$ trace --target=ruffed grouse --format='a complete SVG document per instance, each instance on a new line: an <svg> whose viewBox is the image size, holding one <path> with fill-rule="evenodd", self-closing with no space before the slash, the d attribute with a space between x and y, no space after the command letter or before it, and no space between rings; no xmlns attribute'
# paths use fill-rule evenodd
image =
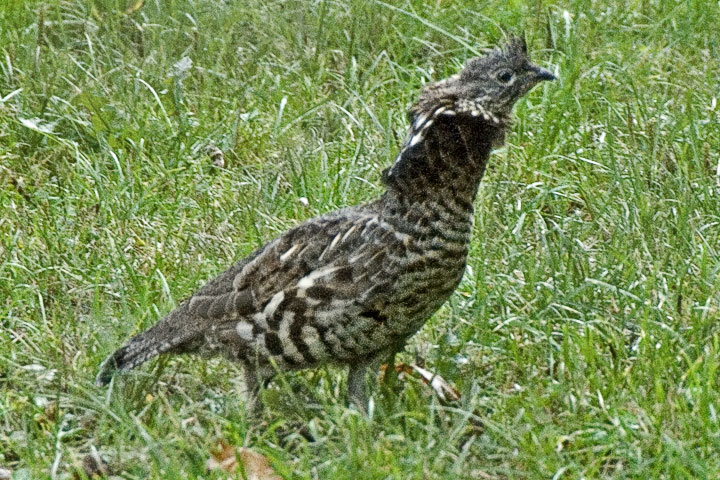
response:
<svg viewBox="0 0 720 480"><path fill-rule="evenodd" d="M470 60L459 74L425 87L419 99L409 111L410 131L393 165L382 174L387 190L380 198L368 204L346 208L307 221L279 236L204 286L154 326L136 336L104 361L95 383L107 384L115 371L131 369L162 353L190 353L221 354L243 365L246 384L255 402L259 386L270 380L278 370L310 368L329 363L349 365L348 399L361 408L366 406L365 375L368 368L394 356L450 296L464 275L473 218L473 202L492 148L502 144L514 103L540 81L555 79L551 73L529 62L525 41L514 38L503 48Z"/></svg>

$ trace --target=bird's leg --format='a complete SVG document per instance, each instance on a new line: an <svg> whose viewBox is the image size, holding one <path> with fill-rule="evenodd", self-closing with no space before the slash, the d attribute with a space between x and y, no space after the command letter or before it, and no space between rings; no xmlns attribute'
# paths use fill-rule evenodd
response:
<svg viewBox="0 0 720 480"><path fill-rule="evenodd" d="M262 410L262 403L259 397L260 391L260 383L256 371L249 366L244 366L244 374L246 402L246 409L249 414L254 417L257 417Z"/></svg>
<svg viewBox="0 0 720 480"><path fill-rule="evenodd" d="M393 350L388 357L383 377L383 383L389 390L393 390L398 378L398 373L395 367L395 359L397 351Z"/></svg>
<svg viewBox="0 0 720 480"><path fill-rule="evenodd" d="M263 405L260 396L261 387L267 386L273 376L273 375L248 365L244 365L243 369L244 373L244 378L246 390L246 411L253 417L259 417L263 409Z"/></svg>
<svg viewBox="0 0 720 480"><path fill-rule="evenodd" d="M347 395L349 405L354 406L364 413L367 413L368 399L366 388L366 378L369 370L374 374L373 379L377 381L377 374L383 359L387 358L387 366L385 372L385 380L388 385L394 385L394 380L387 381L387 375L397 376L394 366L394 360L396 353L404 348L404 341L388 350L373 357L362 361L349 367Z"/></svg>
<svg viewBox="0 0 720 480"><path fill-rule="evenodd" d="M405 340L400 341L389 350L389 352L386 363L386 367L384 373L383 382L388 389L393 390L398 378L398 373L395 367L395 359L396 355L404 349L405 345Z"/></svg>
<svg viewBox="0 0 720 480"><path fill-rule="evenodd" d="M370 362L365 361L359 364L349 366L347 394L349 405L358 408L362 413L367 413L367 404L368 400L366 390L366 376L368 368Z"/></svg>

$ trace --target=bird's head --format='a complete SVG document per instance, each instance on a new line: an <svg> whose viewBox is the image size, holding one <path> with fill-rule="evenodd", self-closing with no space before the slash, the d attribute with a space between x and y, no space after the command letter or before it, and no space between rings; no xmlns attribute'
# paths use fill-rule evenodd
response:
<svg viewBox="0 0 720 480"><path fill-rule="evenodd" d="M511 112L515 102L541 81L555 79L554 74L530 62L525 41L515 36L504 47L494 50L483 56L470 59L463 70L458 74L425 87L418 102L410 110L411 122L419 118L428 118L437 113L452 115L467 115L481 118L491 125L499 126L503 130L510 122Z"/></svg>

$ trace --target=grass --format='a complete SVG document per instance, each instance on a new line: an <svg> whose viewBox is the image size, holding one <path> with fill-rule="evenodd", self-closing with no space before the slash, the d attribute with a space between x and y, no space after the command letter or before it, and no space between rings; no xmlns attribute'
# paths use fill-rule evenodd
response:
<svg viewBox="0 0 720 480"><path fill-rule="evenodd" d="M116 478L224 478L204 464L218 438L262 452L284 478L315 479L717 478L720 473L719 379L720 351L720 63L717 2L646 0L617 4L584 0L516 2L327 1L113 0L7 0L0 3L0 464L13 471L15 479L72 478L93 447L108 459ZM276 234L310 216L378 196L380 172L391 162L406 129L405 111L424 83L455 72L465 59L502 40L502 30L525 32L537 62L559 72L560 80L537 89L516 107L516 122L505 147L495 153L478 197L474 240L466 276L454 297L414 338L403 359L421 362L457 386L463 397L457 404L442 404L417 382L409 381L397 395L376 395L372 419L344 408L344 372L331 368L283 376L264 393L268 407L263 424L247 420L239 393L239 370L226 362L179 359L156 363L103 389L91 385L100 360L131 335L155 322L184 296ZM213 167L206 150L213 144L225 153L225 167Z"/></svg>

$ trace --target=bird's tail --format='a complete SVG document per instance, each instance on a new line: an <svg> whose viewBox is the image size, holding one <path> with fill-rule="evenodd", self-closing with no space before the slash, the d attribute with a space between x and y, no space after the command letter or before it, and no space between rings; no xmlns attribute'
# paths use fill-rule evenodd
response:
<svg viewBox="0 0 720 480"><path fill-rule="evenodd" d="M193 351L192 345L201 333L201 327L197 319L193 322L187 311L187 303L181 305L152 327L129 340L125 345L117 350L102 363L98 374L95 380L95 384L100 386L108 384L115 373L119 371L130 370L163 353L175 352L179 353Z"/></svg>

